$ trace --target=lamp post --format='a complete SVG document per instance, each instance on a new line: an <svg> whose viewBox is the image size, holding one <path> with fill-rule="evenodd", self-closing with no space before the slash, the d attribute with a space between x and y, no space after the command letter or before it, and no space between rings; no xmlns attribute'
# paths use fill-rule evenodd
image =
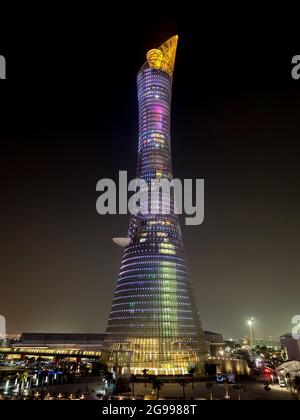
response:
<svg viewBox="0 0 300 420"><path fill-rule="evenodd" d="M250 345L252 349L254 346L254 317L252 317L247 321L248 327L249 325L250 339Z"/></svg>

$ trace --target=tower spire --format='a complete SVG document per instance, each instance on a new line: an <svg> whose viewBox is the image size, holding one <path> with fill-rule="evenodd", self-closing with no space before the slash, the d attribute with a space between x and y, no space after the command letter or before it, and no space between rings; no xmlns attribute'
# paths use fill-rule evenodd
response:
<svg viewBox="0 0 300 420"><path fill-rule="evenodd" d="M175 35L164 42L161 46L156 49L152 49L148 51L146 57L147 57L147 61L150 67L158 69L165 71L172 77L174 69L175 59L178 40L178 35Z"/></svg>

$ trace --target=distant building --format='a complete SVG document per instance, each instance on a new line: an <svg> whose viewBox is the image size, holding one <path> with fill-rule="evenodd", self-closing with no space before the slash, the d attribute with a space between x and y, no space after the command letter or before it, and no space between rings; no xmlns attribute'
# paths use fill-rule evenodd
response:
<svg viewBox="0 0 300 420"><path fill-rule="evenodd" d="M224 338L223 334L210 331L204 331L204 337L205 341L213 342L216 343L220 342L224 342Z"/></svg>
<svg viewBox="0 0 300 420"><path fill-rule="evenodd" d="M222 356L224 355L224 351L225 345L223 334L210 331L204 331L204 340L207 347L207 353L211 356Z"/></svg>
<svg viewBox="0 0 300 420"><path fill-rule="evenodd" d="M286 350L288 360L296 361L300 361L300 339L295 339L293 338L291 333L288 333L281 336L280 339L281 346Z"/></svg>
<svg viewBox="0 0 300 420"><path fill-rule="evenodd" d="M4 339L6 334L6 320L4 316L0 314L0 339Z"/></svg>
<svg viewBox="0 0 300 420"><path fill-rule="evenodd" d="M16 343L17 346L43 347L68 348L83 348L93 350L98 350L102 348L105 334L94 334L72 333L23 333L20 338L19 342Z"/></svg>
<svg viewBox="0 0 300 420"><path fill-rule="evenodd" d="M268 339L257 339L256 341L256 345L260 347L269 347L277 349L279 349L281 346L280 342L281 341L270 338L266 338Z"/></svg>
<svg viewBox="0 0 300 420"><path fill-rule="evenodd" d="M243 344L242 343L240 339L235 339L231 338L227 340L225 340L225 347L227 347L231 349L241 348Z"/></svg>

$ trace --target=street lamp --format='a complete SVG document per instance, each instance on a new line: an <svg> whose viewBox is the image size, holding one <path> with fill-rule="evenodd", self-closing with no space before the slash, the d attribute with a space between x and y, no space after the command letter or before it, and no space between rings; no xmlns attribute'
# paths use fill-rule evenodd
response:
<svg viewBox="0 0 300 420"><path fill-rule="evenodd" d="M252 318L248 319L247 323L249 327L250 337L250 345L252 349L254 346L254 317L250 317Z"/></svg>

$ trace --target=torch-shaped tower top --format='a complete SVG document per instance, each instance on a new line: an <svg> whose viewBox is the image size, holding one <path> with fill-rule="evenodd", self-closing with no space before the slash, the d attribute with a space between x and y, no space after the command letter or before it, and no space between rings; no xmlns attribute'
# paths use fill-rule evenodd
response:
<svg viewBox="0 0 300 420"><path fill-rule="evenodd" d="M152 49L148 51L146 56L149 67L162 70L168 73L172 78L174 68L178 38L177 34L166 41L159 47L156 49Z"/></svg>

